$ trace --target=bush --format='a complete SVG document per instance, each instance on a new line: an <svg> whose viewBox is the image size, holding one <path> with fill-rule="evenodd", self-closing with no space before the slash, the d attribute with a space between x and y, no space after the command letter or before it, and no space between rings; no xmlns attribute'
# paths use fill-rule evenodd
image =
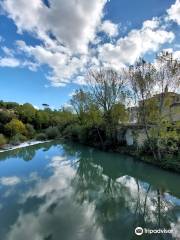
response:
<svg viewBox="0 0 180 240"><path fill-rule="evenodd" d="M17 145L21 143L22 142L26 141L27 139L25 136L19 133L17 133L17 134L13 136L10 140L10 144L15 145Z"/></svg>
<svg viewBox="0 0 180 240"><path fill-rule="evenodd" d="M72 124L74 125L71 124L69 125L64 129L63 134L66 138L75 139L79 138L78 137L78 134L79 130L77 130L81 127L77 124Z"/></svg>
<svg viewBox="0 0 180 240"><path fill-rule="evenodd" d="M48 139L56 139L59 135L59 131L57 127L51 127L47 128L45 132Z"/></svg>
<svg viewBox="0 0 180 240"><path fill-rule="evenodd" d="M36 135L36 140L43 141L47 140L46 139L46 134L42 133L40 133Z"/></svg>
<svg viewBox="0 0 180 240"><path fill-rule="evenodd" d="M5 128L6 132L9 136L13 136L17 134L26 134L26 128L25 126L20 120L16 119L12 119L10 122L5 125Z"/></svg>
<svg viewBox="0 0 180 240"><path fill-rule="evenodd" d="M27 136L29 138L33 138L34 137L36 132L33 126L34 125L32 125L28 123L26 124Z"/></svg>
<svg viewBox="0 0 180 240"><path fill-rule="evenodd" d="M63 134L66 138L70 138L71 139L80 141L81 143L85 143L87 139L87 133L86 128L76 123L77 124L73 124L69 125L64 129Z"/></svg>
<svg viewBox="0 0 180 240"><path fill-rule="evenodd" d="M0 134L0 147L6 144L7 140L6 142L6 139L3 134Z"/></svg>

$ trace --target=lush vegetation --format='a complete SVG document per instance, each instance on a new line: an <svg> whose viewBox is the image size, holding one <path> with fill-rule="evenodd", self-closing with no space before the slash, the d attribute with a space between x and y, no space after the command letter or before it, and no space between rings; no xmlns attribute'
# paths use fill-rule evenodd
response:
<svg viewBox="0 0 180 240"><path fill-rule="evenodd" d="M50 108L46 108L43 110L38 110L34 108L31 104L27 103L21 105L17 103L9 102L5 102L1 101L0 104L0 146L2 146L6 143L17 144L21 142L25 141L29 139L33 139L42 140L60 138L60 130L71 121L74 121L75 116L70 110L66 109L62 109L58 111L56 110L51 110Z"/></svg>
<svg viewBox="0 0 180 240"><path fill-rule="evenodd" d="M44 109L37 110L31 104L27 103L22 105L12 102L0 102L0 147L7 143L16 144L31 139L35 139L40 140L64 138L105 149L118 150L125 149L139 155L146 153L147 154L153 155L155 161L160 162L166 155L178 155L180 144L180 122L172 120L164 114L164 109L168 107L172 104L169 94L168 89L175 92L180 86L180 63L172 58L172 55L168 53L161 53L156 60L156 64L149 63L141 59L132 66L121 71L117 72L111 69L105 69L91 70L87 76L87 87L75 91L70 102L71 107L58 110L51 110L48 105L44 103ZM141 125L144 130L146 137L144 144L140 146L136 143L131 147L125 147L126 143L123 133L121 138L118 137L119 132L125 131L130 125L130 116L129 105L133 105L137 106L136 110L137 118L136 126ZM158 98L152 98L156 92Z"/></svg>

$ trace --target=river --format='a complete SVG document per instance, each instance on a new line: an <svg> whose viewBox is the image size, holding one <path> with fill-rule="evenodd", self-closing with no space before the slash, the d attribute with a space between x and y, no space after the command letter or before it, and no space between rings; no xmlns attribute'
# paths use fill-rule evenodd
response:
<svg viewBox="0 0 180 240"><path fill-rule="evenodd" d="M128 156L115 153L107 153L92 148L70 143L65 143L58 141L45 143L0 153L0 239L5 240L120 240L143 239L180 239L180 175L143 163ZM156 230L158 229L166 229L169 233L145 233L145 231ZM136 227L142 227L144 232L141 236L137 236L134 232Z"/></svg>

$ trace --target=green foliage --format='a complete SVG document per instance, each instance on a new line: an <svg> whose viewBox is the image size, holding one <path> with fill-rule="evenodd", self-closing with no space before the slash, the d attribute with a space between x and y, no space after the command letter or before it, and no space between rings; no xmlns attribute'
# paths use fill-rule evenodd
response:
<svg viewBox="0 0 180 240"><path fill-rule="evenodd" d="M111 114L112 122L113 124L118 125L120 123L124 123L128 121L128 113L124 105L120 103L116 103L118 104L114 104L111 110Z"/></svg>
<svg viewBox="0 0 180 240"><path fill-rule="evenodd" d="M46 139L46 134L44 133L40 133L36 135L36 140L41 141L45 141Z"/></svg>
<svg viewBox="0 0 180 240"><path fill-rule="evenodd" d="M5 111L0 111L0 123L5 124L8 122L10 122L12 119L13 118L15 117L15 114L11 112L7 111L3 110Z"/></svg>
<svg viewBox="0 0 180 240"><path fill-rule="evenodd" d="M63 108L64 109L55 112L51 117L51 122L52 126L59 126L57 127L61 130L59 131L63 131L64 128L70 124L74 123L75 121L76 123L76 117L70 110Z"/></svg>
<svg viewBox="0 0 180 240"><path fill-rule="evenodd" d="M89 127L94 127L92 126L96 127L101 126L103 123L103 117L102 113L95 104L90 104L90 105L86 114L86 125Z"/></svg>
<svg viewBox="0 0 180 240"><path fill-rule="evenodd" d="M81 131L81 126L77 123L69 125L64 129L63 134L66 138L74 139L74 140L76 139L77 141L79 137L78 136L80 135Z"/></svg>
<svg viewBox="0 0 180 240"><path fill-rule="evenodd" d="M51 126L45 130L45 133L48 139L56 139L59 135L59 131L58 127L53 127Z"/></svg>
<svg viewBox="0 0 180 240"><path fill-rule="evenodd" d="M12 137L13 136L19 133L22 134L26 134L26 128L22 121L21 121L17 119L12 119L10 122L5 125L5 129L8 135Z"/></svg>
<svg viewBox="0 0 180 240"><path fill-rule="evenodd" d="M25 136L20 133L18 133L16 134L10 138L10 144L15 145L17 145L21 143L22 142L26 141L27 139Z"/></svg>
<svg viewBox="0 0 180 240"><path fill-rule="evenodd" d="M84 91L81 88L80 90L76 90L75 94L72 97L72 98L70 102L74 109L76 113L81 124L83 124L85 121L86 113L88 109L89 103L90 94L89 93Z"/></svg>
<svg viewBox="0 0 180 240"><path fill-rule="evenodd" d="M27 103L26 103L22 105L21 105L16 108L17 115L18 115L20 120L21 120L25 123L32 123L34 121L35 117L36 110L31 104Z"/></svg>
<svg viewBox="0 0 180 240"><path fill-rule="evenodd" d="M50 116L49 113L43 110L38 110L40 111L37 111L35 115L34 124L36 129L40 129L47 128L49 125Z"/></svg>
<svg viewBox="0 0 180 240"><path fill-rule="evenodd" d="M32 125L28 123L26 124L26 128L27 132L26 130L27 134L26 134L28 138L33 138L34 137L36 132L33 126L34 125Z"/></svg>
<svg viewBox="0 0 180 240"><path fill-rule="evenodd" d="M141 127L144 128L147 140L142 151L150 152L156 160L162 159L164 153L170 154L179 152L180 142L180 126L173 122L179 118L169 117L168 112L179 113L179 107L172 108L174 95L172 93L168 96L168 88L170 85L179 86L179 68L180 64L176 61L172 61L172 56L168 54L163 54L158 56L156 65L149 63L142 59L135 63L134 66L130 66L126 72L117 72L114 70L107 68L97 70L90 70L87 76L87 87L83 89L76 90L70 101L71 107L65 108L64 107L59 110L51 110L48 104L43 104L45 109L36 110L29 102L22 105L12 102L6 102L0 101L0 130L6 137L11 138L11 142L17 143L25 140L25 135L29 140L35 136L39 140L54 139L60 136L84 143L99 146L112 148L119 144L117 134L119 127L126 128L129 116L127 111L126 106L129 101L128 97L135 102L138 119ZM154 97L154 90L159 88L159 94ZM128 77L128 88L126 81ZM178 82L175 85L175 78ZM161 67L157 68L158 63Z"/></svg>
<svg viewBox="0 0 180 240"><path fill-rule="evenodd" d="M5 108L8 109L14 109L18 107L20 105L18 103L14 102L4 102L2 100L0 105Z"/></svg>
<svg viewBox="0 0 180 240"><path fill-rule="evenodd" d="M167 121L161 121L163 122L159 122L158 126L154 127L150 129L150 136L154 143L154 145L162 154L165 153L172 154L174 153L178 153L180 145L180 136L178 128L178 123L175 125ZM158 127L158 132L157 130Z"/></svg>
<svg viewBox="0 0 180 240"><path fill-rule="evenodd" d="M1 147L6 144L7 141L4 135L2 134L0 134L0 147Z"/></svg>

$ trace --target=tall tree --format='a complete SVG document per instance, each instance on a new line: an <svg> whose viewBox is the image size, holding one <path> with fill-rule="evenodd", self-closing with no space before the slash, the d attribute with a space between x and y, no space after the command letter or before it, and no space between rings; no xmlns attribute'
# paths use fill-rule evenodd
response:
<svg viewBox="0 0 180 240"><path fill-rule="evenodd" d="M129 79L132 91L133 98L136 100L134 101L139 103L138 114L145 128L145 130L148 142L155 159L157 159L156 153L152 142L150 136L148 123L148 113L149 109L146 104L148 99L153 96L153 91L156 82L155 79L155 74L156 72L154 67L151 63L147 63L144 59L141 59L134 64L134 65L129 67L128 74L128 79Z"/></svg>
<svg viewBox="0 0 180 240"><path fill-rule="evenodd" d="M74 95L73 94L71 101L70 99L70 103L73 107L76 113L81 124L83 124L85 120L85 113L87 112L89 103L90 97L89 93L84 91L85 90L80 89L78 91L77 89Z"/></svg>
<svg viewBox="0 0 180 240"><path fill-rule="evenodd" d="M92 96L93 100L93 101L99 108L102 111L105 124L105 126L106 136L109 138L114 139L116 126L112 125L113 120L114 106L123 102L124 103L126 95L125 80L122 75L123 74L118 73L112 69L102 69L102 68L98 70L91 70L88 74L88 88Z"/></svg>

